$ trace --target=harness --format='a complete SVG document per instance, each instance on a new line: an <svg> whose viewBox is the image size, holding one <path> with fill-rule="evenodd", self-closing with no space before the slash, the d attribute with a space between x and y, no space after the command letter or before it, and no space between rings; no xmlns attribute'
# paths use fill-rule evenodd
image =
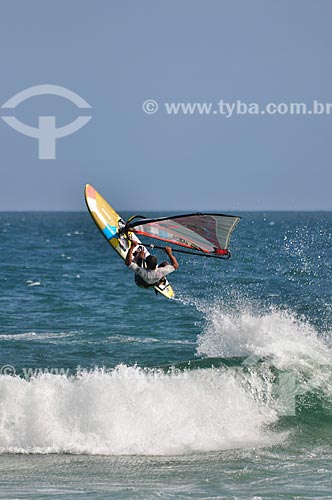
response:
<svg viewBox="0 0 332 500"><path fill-rule="evenodd" d="M142 288L148 289L147 288L153 287L156 285L158 285L159 281L155 283L149 284L142 279L139 275L135 273L135 281L136 285Z"/></svg>

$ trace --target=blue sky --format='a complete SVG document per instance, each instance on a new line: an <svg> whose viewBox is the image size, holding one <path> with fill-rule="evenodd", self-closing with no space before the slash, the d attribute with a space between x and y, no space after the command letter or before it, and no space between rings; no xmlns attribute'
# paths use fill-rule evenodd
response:
<svg viewBox="0 0 332 500"><path fill-rule="evenodd" d="M1 3L2 28L0 34L1 68L0 105L22 90L41 84L57 85L74 91L92 106L88 113L61 97L44 95L30 98L11 111L0 109L0 116L13 115L23 122L37 128L39 116L55 116L58 127L69 123L82 114L93 116L88 124L73 135L56 140L56 160L38 160L38 140L19 133L0 120L1 161L0 210L84 210L83 187L89 181L117 210L215 210L226 211L249 210L332 210L331 127L332 115L303 116L293 115L264 116L168 115L163 103L178 102L256 102L261 107L270 102L303 102L310 106L313 101L332 102L332 5L331 1L285 0L242 0L231 2L222 0L114 1L59 0L55 2L6 0ZM148 98L159 102L159 111L150 115L143 112L142 105Z"/></svg>

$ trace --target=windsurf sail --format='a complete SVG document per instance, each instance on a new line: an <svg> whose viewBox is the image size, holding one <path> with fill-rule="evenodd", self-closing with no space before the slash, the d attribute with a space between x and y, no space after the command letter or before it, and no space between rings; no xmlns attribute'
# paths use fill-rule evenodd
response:
<svg viewBox="0 0 332 500"><path fill-rule="evenodd" d="M164 241L170 244L178 245L199 252L203 255L210 255L228 259L231 253L228 251L231 235L239 221L240 217L231 215L194 213L167 217L145 219L140 216L132 216L127 223L126 230L131 230L138 234ZM139 217L141 220L134 220Z"/></svg>

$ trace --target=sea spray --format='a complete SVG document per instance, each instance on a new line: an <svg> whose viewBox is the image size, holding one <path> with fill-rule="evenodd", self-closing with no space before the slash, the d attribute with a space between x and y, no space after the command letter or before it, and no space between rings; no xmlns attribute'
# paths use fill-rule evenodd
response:
<svg viewBox="0 0 332 500"><path fill-rule="evenodd" d="M235 372L220 369L172 371L166 374L160 371L120 365L107 373L97 370L74 377L55 375L41 375L28 381L18 377L2 376L0 382L1 415L0 422L0 452L40 453L59 452L118 455L125 454L161 455L261 446L271 444L279 440L280 436L267 431L267 426L277 420L277 413L272 407L256 398L254 393L245 386L241 377Z"/></svg>
<svg viewBox="0 0 332 500"><path fill-rule="evenodd" d="M273 357L279 368L285 367L289 364L302 363L306 360L323 364L330 364L332 360L331 350L324 340L325 336L320 334L304 317L300 318L290 311L277 309L272 307L262 312L247 304L239 305L235 308L225 307L217 302L209 305L205 312L201 304L201 309L205 315L205 322L202 333L198 336L197 354L210 357L217 356L221 357L251 355Z"/></svg>
<svg viewBox="0 0 332 500"><path fill-rule="evenodd" d="M332 418L332 353L330 348L331 336L326 332L319 332L305 317L300 317L289 311L273 308L261 312L247 304L230 309L217 302L205 310L206 322L198 339L197 355L209 357L226 357L243 356L242 366L251 368L249 373L256 378L252 389L257 391L259 378L269 381L263 392L270 391L279 415L295 416L312 415L318 412L320 417ZM200 303L200 310L204 311L204 306ZM251 383L248 375L247 384ZM260 366L255 362L261 360Z"/></svg>

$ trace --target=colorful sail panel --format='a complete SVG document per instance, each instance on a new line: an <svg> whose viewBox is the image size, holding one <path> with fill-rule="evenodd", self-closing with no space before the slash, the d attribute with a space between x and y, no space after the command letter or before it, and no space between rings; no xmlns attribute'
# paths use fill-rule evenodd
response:
<svg viewBox="0 0 332 500"><path fill-rule="evenodd" d="M221 255L228 250L231 235L241 217L221 214L205 214L197 213L195 214L188 214L152 219L145 219L129 223L129 227L133 229L136 233L192 249L208 253Z"/></svg>

